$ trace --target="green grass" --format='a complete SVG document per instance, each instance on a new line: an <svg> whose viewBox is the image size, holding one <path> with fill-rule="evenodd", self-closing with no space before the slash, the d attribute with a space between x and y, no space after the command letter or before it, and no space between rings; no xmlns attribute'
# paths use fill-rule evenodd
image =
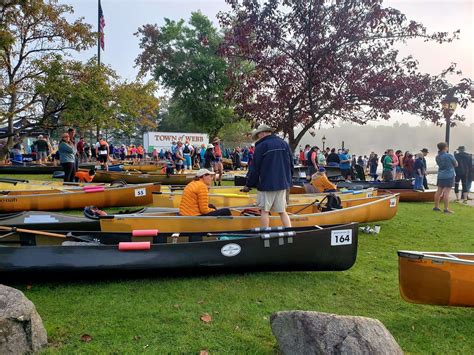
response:
<svg viewBox="0 0 474 355"><path fill-rule="evenodd" d="M207 348L210 353L273 353L277 350L268 319L273 312L284 310L306 310L372 317L381 320L407 353L471 353L474 346L474 309L417 305L404 302L399 295L396 251L401 249L416 250L474 252L474 210L470 207L453 204L454 216L431 211L432 204L401 204L397 216L390 221L381 223L381 233L377 236L360 234L358 259L353 268L345 272L256 273L197 277L169 277L165 274L153 275L146 279L133 279L52 283L33 283L31 289L24 284L15 285L33 301L42 317L48 333L50 345L46 353L195 353ZM206 325L199 319L204 312L212 315L212 321ZM82 334L89 334L93 340L87 343L81 341Z"/></svg>

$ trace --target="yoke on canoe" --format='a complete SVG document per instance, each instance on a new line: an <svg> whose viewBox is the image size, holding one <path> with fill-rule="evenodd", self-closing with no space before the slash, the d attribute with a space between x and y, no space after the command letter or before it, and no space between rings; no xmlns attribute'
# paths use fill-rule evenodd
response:
<svg viewBox="0 0 474 355"><path fill-rule="evenodd" d="M474 307L474 253L453 253L431 252L399 251L399 283L401 295L406 301L416 303L436 305L440 305Z"/></svg>
<svg viewBox="0 0 474 355"><path fill-rule="evenodd" d="M255 228L260 226L260 217L242 215L243 209L236 208L231 210L233 215L220 217L204 216L191 217L187 216L179 216L175 213L119 215L100 217L101 231L131 231L135 229L157 229L163 232L197 232L204 231L213 232L242 230ZM322 213L319 206L313 204L307 205L291 205L287 207L293 227L298 227L317 225L329 225L356 222L364 223L391 219L397 213L399 195L390 195L381 197L364 198L342 201L343 208ZM270 226L281 226L280 216L272 215L270 219Z"/></svg>
<svg viewBox="0 0 474 355"><path fill-rule="evenodd" d="M339 271L349 269L355 262L357 253L358 227L355 223L324 228L313 227L301 230L290 230L262 233L257 231L231 236L214 236L214 240L195 242L154 244L150 243L141 244L124 242L114 245L108 245L83 242L57 246L14 246L0 247L0 279L11 276L47 275L53 273L65 273L69 276L73 273L97 272L118 274L117 272L184 271L200 272L213 271L223 271L238 272L254 270L259 271Z"/></svg>

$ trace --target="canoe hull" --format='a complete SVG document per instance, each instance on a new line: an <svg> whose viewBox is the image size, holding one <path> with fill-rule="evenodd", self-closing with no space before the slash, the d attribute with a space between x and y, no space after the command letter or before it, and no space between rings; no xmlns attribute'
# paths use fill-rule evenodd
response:
<svg viewBox="0 0 474 355"><path fill-rule="evenodd" d="M245 230L260 227L260 217L248 216L226 216L218 217L200 216L196 217L161 215L119 215L100 218L101 231L131 231L135 229L157 229L163 232L196 232L205 231L212 232ZM398 208L398 194L384 197L344 201L348 207L340 210L318 213L298 214L289 215L293 227L303 227L307 226L343 224L353 222L365 223L390 219L395 216ZM270 227L281 226L281 219L273 214L270 218Z"/></svg>
<svg viewBox="0 0 474 355"><path fill-rule="evenodd" d="M0 197L0 212L31 211L51 211L71 209L79 209L89 205L93 205L100 208L118 206L141 206L150 204L153 200L152 193L160 191L160 185L147 184L143 185L107 188L106 189L73 191L55 193L51 193L47 191L31 195L15 194Z"/></svg>
<svg viewBox="0 0 474 355"><path fill-rule="evenodd" d="M427 256L423 253L399 251L399 281L400 291L402 298L409 302L423 304L454 306L474 307L474 254L436 253L429 253L429 255L436 255L433 257ZM467 262L452 261L442 256L455 255L465 258Z"/></svg>
<svg viewBox="0 0 474 355"><path fill-rule="evenodd" d="M169 185L185 185L192 181L195 175L189 175L184 174L180 175L172 175L168 176L165 174L140 174L134 173L112 172L102 171L98 170L94 178L94 182L98 182L109 183L120 180L125 182L128 184L158 183Z"/></svg>
<svg viewBox="0 0 474 355"><path fill-rule="evenodd" d="M382 193L392 194L396 193L400 194L400 202L434 202L434 197L436 190L417 191L412 189L393 189L389 190L385 189L386 190L378 190Z"/></svg>
<svg viewBox="0 0 474 355"><path fill-rule="evenodd" d="M209 193L209 203L219 207L229 207L250 206L256 204L256 194L229 194ZM159 192L153 194L153 207L175 208L179 208L182 196L182 193L165 193ZM290 203L295 204L308 204L324 198L327 194L324 193L320 194L312 194L290 195ZM361 191L346 193L337 193L343 201L344 200L377 196L377 190L363 190Z"/></svg>
<svg viewBox="0 0 474 355"><path fill-rule="evenodd" d="M241 239L171 244L152 244L150 250L127 251L119 251L117 246L61 246L39 247L8 247L0 248L0 278L13 274L40 274L55 273L114 272L161 271L222 271L239 272L252 270L259 271L340 271L349 269L355 263L357 252L357 223L297 233L292 237L272 237L268 239L261 235ZM334 243L338 236L350 237L350 243L342 244Z"/></svg>

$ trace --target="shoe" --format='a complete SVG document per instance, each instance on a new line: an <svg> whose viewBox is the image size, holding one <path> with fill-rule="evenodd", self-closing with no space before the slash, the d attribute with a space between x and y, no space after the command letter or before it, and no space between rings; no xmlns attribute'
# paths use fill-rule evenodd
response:
<svg viewBox="0 0 474 355"><path fill-rule="evenodd" d="M454 212L450 210L445 209L444 212L446 214L454 214Z"/></svg>
<svg viewBox="0 0 474 355"><path fill-rule="evenodd" d="M219 186L221 186L221 182L219 180L218 185Z"/></svg>
<svg viewBox="0 0 474 355"><path fill-rule="evenodd" d="M436 207L435 208L434 206L433 211L440 211L442 210Z"/></svg>
<svg viewBox="0 0 474 355"><path fill-rule="evenodd" d="M464 204L467 204L468 202L467 198L466 200L463 201Z"/></svg>

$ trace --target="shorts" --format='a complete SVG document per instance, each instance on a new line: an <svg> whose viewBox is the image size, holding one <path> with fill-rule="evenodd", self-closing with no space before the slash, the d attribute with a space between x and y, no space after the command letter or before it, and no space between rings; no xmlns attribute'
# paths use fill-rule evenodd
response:
<svg viewBox="0 0 474 355"><path fill-rule="evenodd" d="M47 151L38 151L37 154L37 158L40 160L46 159L47 157Z"/></svg>
<svg viewBox="0 0 474 355"><path fill-rule="evenodd" d="M282 213L286 211L287 200L286 195L287 197L287 190L278 190L276 191L257 191L257 206L261 209L266 212L273 211L271 212Z"/></svg>
<svg viewBox="0 0 474 355"><path fill-rule="evenodd" d="M108 159L107 160L107 155L99 155L98 157L98 161L101 163L106 163Z"/></svg>
<svg viewBox="0 0 474 355"><path fill-rule="evenodd" d="M344 179L346 179L351 176L351 169L340 169L341 173L341 175L342 175Z"/></svg>
<svg viewBox="0 0 474 355"><path fill-rule="evenodd" d="M454 177L450 178L444 179L437 179L437 185L438 187L447 188L452 188L454 184Z"/></svg>

